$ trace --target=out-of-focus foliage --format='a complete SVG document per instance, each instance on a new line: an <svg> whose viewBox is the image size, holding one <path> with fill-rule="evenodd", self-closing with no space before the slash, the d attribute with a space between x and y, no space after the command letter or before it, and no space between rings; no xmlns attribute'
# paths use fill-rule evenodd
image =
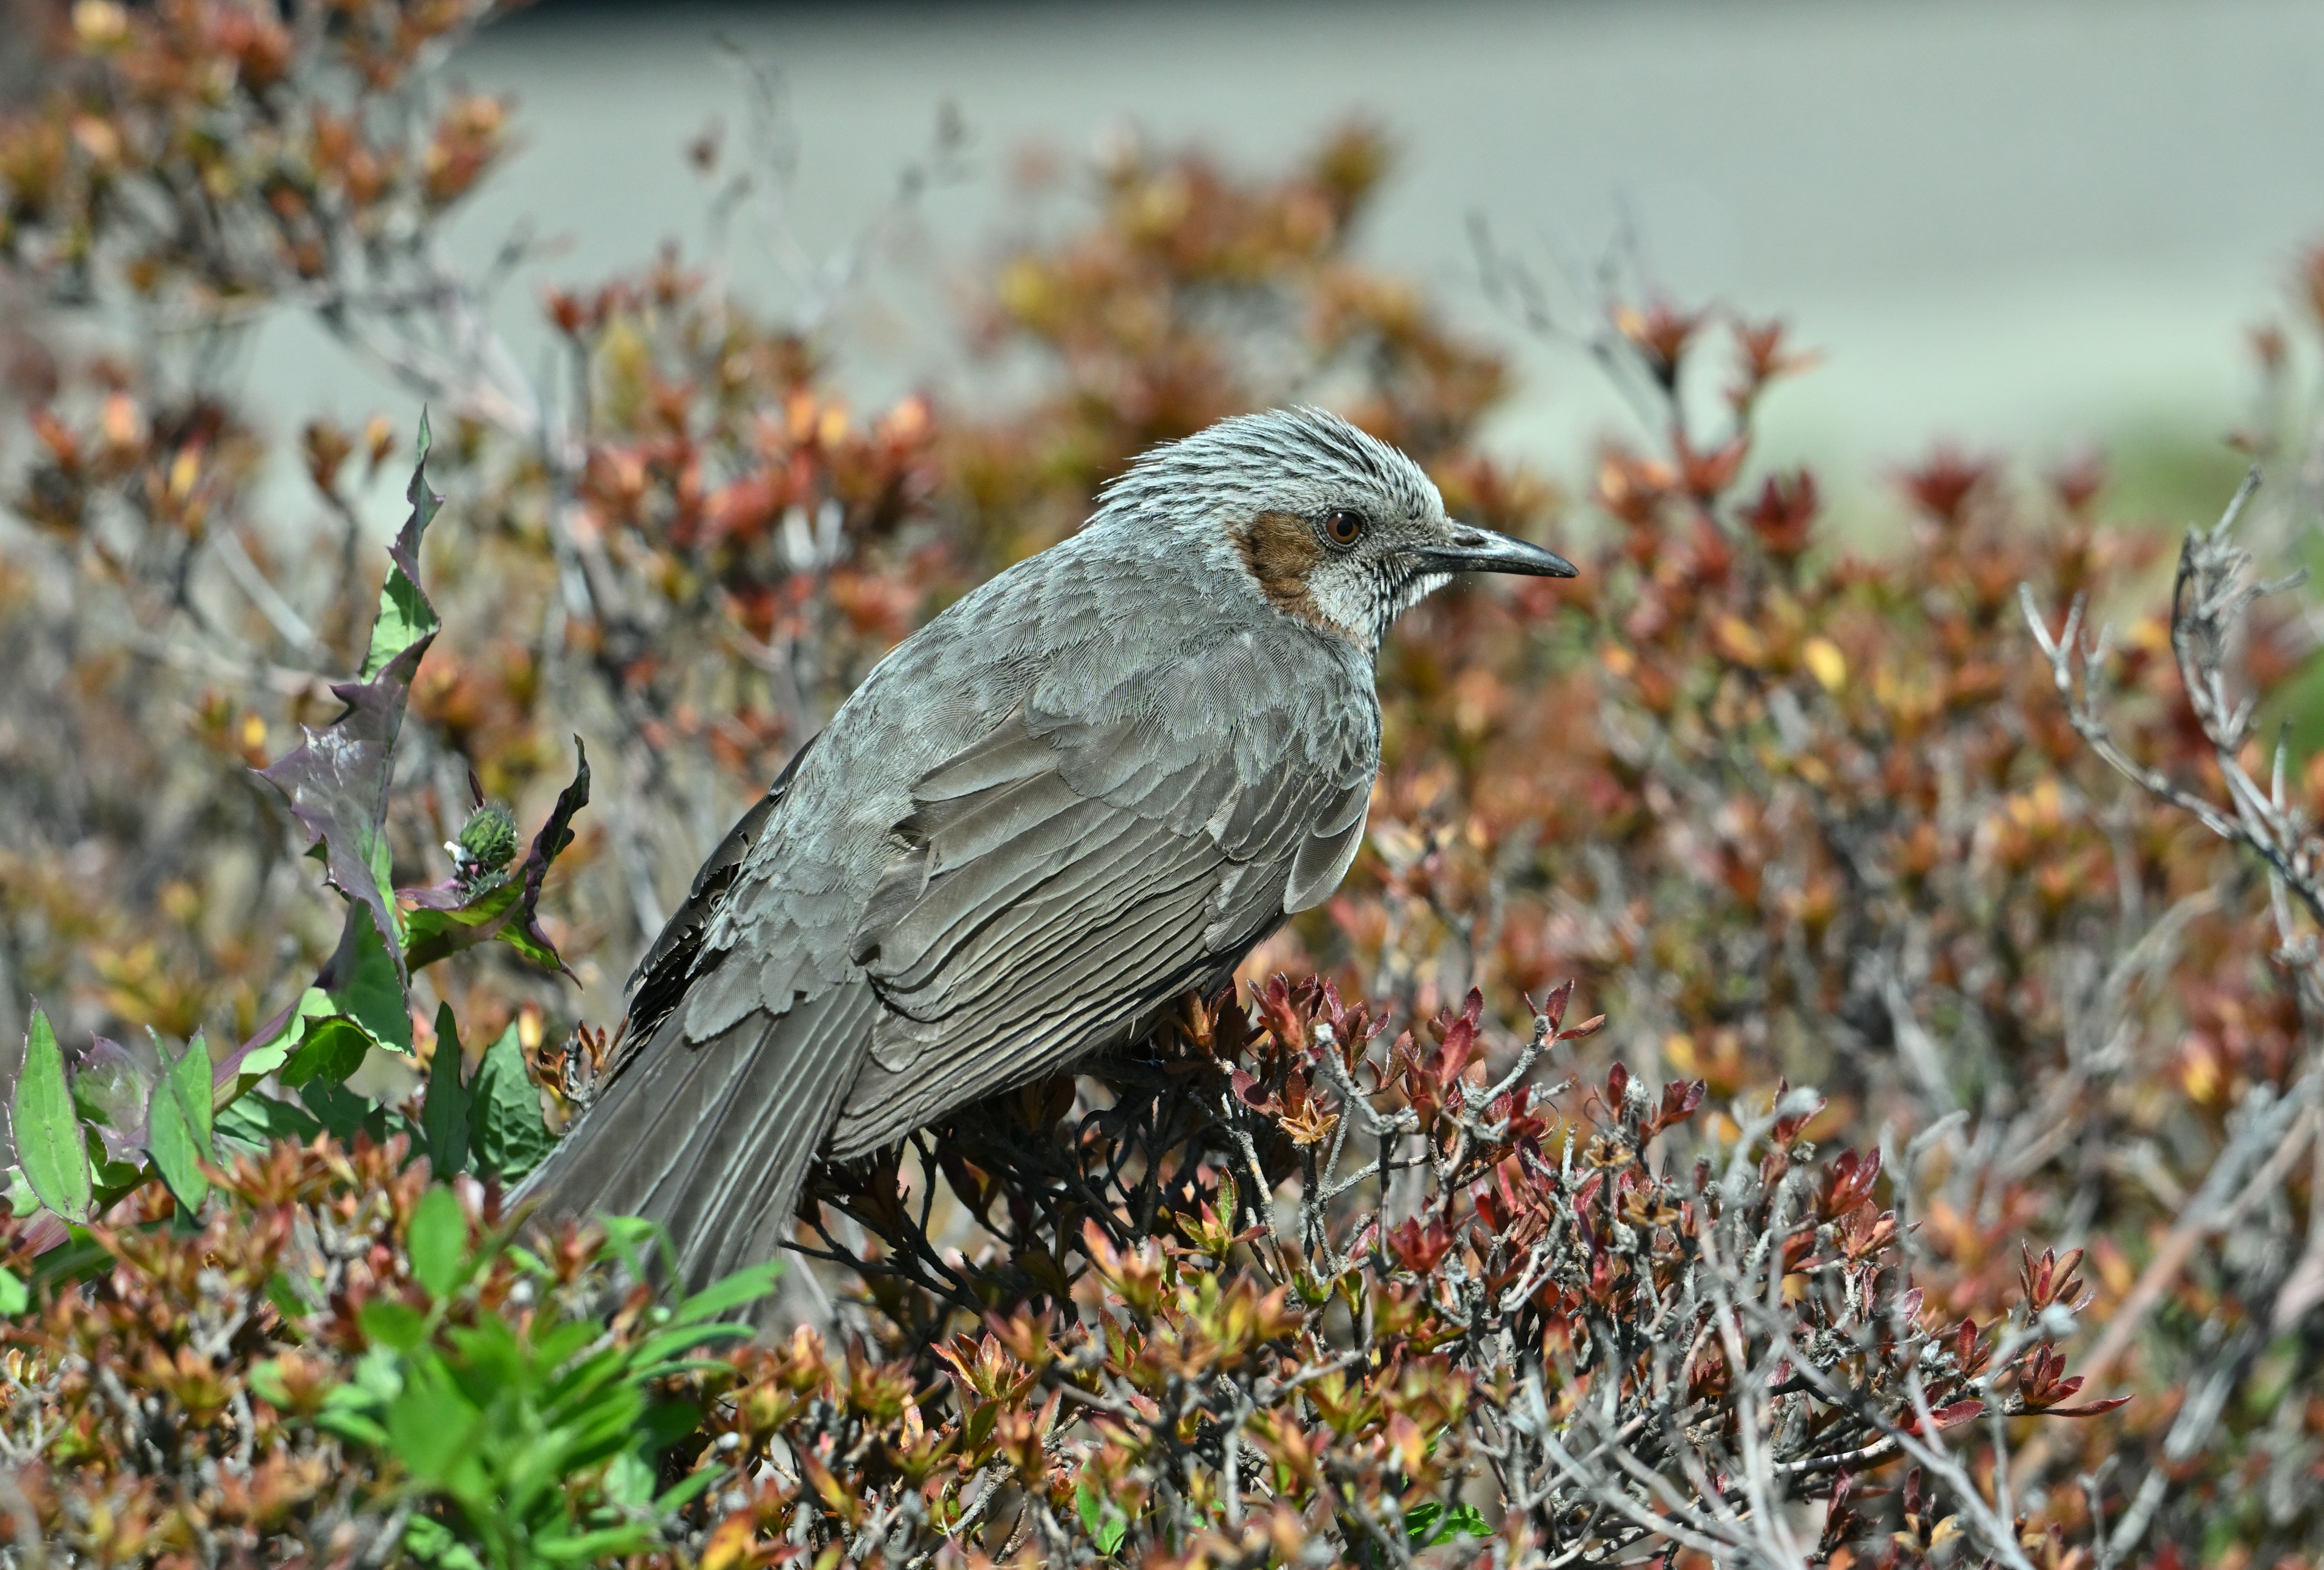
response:
<svg viewBox="0 0 2324 1570"><path fill-rule="evenodd" d="M176 0L149 7L58 7L46 96L0 122L0 274L11 311L0 456L0 1029L29 1048L15 1085L5 1513L24 1563L42 1537L80 1562L549 1564L628 1552L657 1563L1618 1564L2314 1565L2324 1554L2317 907L2324 763L2267 753L2252 724L2313 707L2313 612L2244 588L2310 538L2319 413L2296 394L2324 304L2311 264L2292 322L2257 337L2266 400L2246 445L2274 474L2239 530L2190 544L2166 615L2160 535L2115 516L2095 463L2032 481L1997 459L1941 450L1898 472L1895 538L1869 555L1837 544L1815 476L1757 460L1756 416L1811 359L1772 321L1686 308L1615 272L1602 299L1554 300L1517 257L1480 256L1513 331L1550 334L1628 392L1637 417L1571 491L1477 448L1507 365L1352 247L1389 149L1353 129L1274 178L1126 143L1048 198L1072 213L983 274L964 342L1001 392L851 410L823 297L789 317L744 306L719 259L675 255L542 296L562 360L540 386L492 331L489 300L526 248L479 276L451 262L442 230L507 143L508 107L445 87L443 58L484 12L469 0ZM595 1233L512 1242L498 1197L584 1098L619 1026L615 980L725 826L880 655L964 587L1068 531L1131 455L1227 413L1297 398L1329 402L1421 458L1456 512L1525 535L1568 530L1583 577L1441 595L1382 653L1387 755L1368 848L1341 895L1268 943L1238 998L1200 1000L1136 1054L977 1107L879 1161L818 1174L785 1304L822 1328L672 1369L663 1312ZM299 432L304 508L261 509L267 439L238 408L226 350L265 311L301 311L432 410L441 516L421 478L385 580L358 521L410 416ZM949 126L899 202L953 157ZM1576 995L1606 1026L1560 1031Z"/></svg>

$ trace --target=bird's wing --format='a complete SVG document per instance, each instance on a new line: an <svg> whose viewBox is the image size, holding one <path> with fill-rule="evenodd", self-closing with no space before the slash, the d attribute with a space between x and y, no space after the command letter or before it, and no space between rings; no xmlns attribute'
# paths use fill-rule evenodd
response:
<svg viewBox="0 0 2324 1570"><path fill-rule="evenodd" d="M628 1032L632 1047L641 1046L682 1000L694 976L710 919L782 801L788 797L793 779L817 738L810 737L792 756L762 797L727 833L696 873L684 904L669 919L628 980L632 995Z"/></svg>
<svg viewBox="0 0 2324 1570"><path fill-rule="evenodd" d="M1215 980L1288 913L1320 902L1340 881L1360 842L1378 750L1378 716L1366 683L1360 703L1321 703L1312 683L1236 679L1238 672L1196 663L1148 677L1155 686L1106 718L1068 718L1021 706L992 733L927 773L914 787L915 811L898 827L907 849L881 877L857 928L853 953L886 1004L867 1063L830 1138L834 1154L867 1150L957 1104L1121 1037L1194 986Z"/></svg>

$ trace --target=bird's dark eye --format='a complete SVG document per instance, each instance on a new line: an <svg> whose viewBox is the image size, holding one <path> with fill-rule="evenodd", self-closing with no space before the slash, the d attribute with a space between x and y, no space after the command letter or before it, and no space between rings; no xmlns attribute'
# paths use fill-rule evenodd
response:
<svg viewBox="0 0 2324 1570"><path fill-rule="evenodd" d="M1323 529L1332 542L1343 548L1352 546L1362 535L1365 526L1364 519L1352 510L1338 509L1328 513L1323 520Z"/></svg>

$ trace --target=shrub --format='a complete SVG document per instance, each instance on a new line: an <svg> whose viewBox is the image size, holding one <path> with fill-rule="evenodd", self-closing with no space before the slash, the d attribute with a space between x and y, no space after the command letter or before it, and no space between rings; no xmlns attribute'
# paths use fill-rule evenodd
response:
<svg viewBox="0 0 2324 1570"><path fill-rule="evenodd" d="M828 282L860 272L854 249L816 271L789 319L755 316L684 257L544 298L565 357L555 391L519 375L439 237L505 144L507 108L443 87L441 59L480 6L333 0L295 24L234 0L84 4L57 13L49 97L0 123L0 257L28 318L0 633L23 680L0 697L0 965L56 1007L26 1014L5 1269L11 1562L945 1563L2045 1564L2315 1562L2324 1234L2314 1228L2324 766L2255 740L2313 688L2310 618L2252 577L2304 548L2297 485L2188 540L2163 616L2155 534L2114 516L2095 466L2025 485L1997 461L1941 451L1897 476L1910 516L1877 554L1843 547L1812 473L1768 471L1753 445L1761 403L1812 358L1757 318L1685 309L1614 271L1603 299L1562 301L1484 238L1480 263L1514 326L1579 346L1632 396L1644 437L1607 443L1588 482L1582 579L1432 600L1382 652L1386 758L1368 848L1339 897L1269 942L1234 995L1194 1000L1137 1051L1005 1095L811 1186L788 1340L694 1345L767 1279L678 1304L633 1284L654 1242L630 1230L531 1232L500 1196L547 1149L614 1045L612 979L724 824L879 654L964 586L1067 530L1130 454L1227 412L1315 391L1424 459L1456 510L1523 533L1583 513L1473 440L1507 368L1350 248L1387 149L1359 128L1274 180L1133 144L1106 157L1073 222L997 263L967 337L1032 392L960 408L918 395L866 421L837 395ZM384 582L355 524L364 487L398 461L395 420L300 435L320 528L265 527L251 482L266 446L200 346L266 309L303 310L431 408ZM2309 440L2284 329L2259 345L2278 394L2255 456L2286 468ZM950 173L957 132L944 125L897 200Z"/></svg>

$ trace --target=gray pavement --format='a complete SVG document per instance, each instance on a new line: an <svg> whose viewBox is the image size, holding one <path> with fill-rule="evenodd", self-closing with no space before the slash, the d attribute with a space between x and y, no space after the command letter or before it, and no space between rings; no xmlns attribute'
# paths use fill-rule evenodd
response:
<svg viewBox="0 0 2324 1570"><path fill-rule="evenodd" d="M2249 384L2241 330L2276 302L2301 242L2324 232L2324 6L2312 0L1883 5L1777 0L1764 4L1111 5L554 9L486 33L458 63L472 82L516 93L525 147L461 233L479 252L521 213L573 245L537 276L583 279L648 256L664 234L702 240L706 191L676 153L714 113L741 122L740 78L712 45L722 34L783 71L801 144L791 215L810 250L839 245L861 228L948 99L973 133L978 175L927 201L915 244L881 265L852 323L869 349L854 370L868 397L945 374L916 327L1005 229L1007 157L1029 140L1074 153L1129 125L1163 139L1195 135L1254 165L1282 159L1353 111L1383 123L1404 155L1364 242L1370 256L1430 281L1480 327L1500 326L1480 296L1463 226L1479 211L1514 245L1591 261L1628 212L1654 271L1677 290L1788 315L1830 361L1773 409L1770 443L1864 475L1940 436L2049 457L2081 439L2166 431L2205 439L2239 416ZM1614 409L1570 356L1528 350L1528 390L1498 434L1569 470ZM323 394L349 411L381 401L297 334L272 333L254 359L270 403ZM737 244L735 275L779 298L765 252ZM512 334L537 344L528 284L504 308Z"/></svg>

